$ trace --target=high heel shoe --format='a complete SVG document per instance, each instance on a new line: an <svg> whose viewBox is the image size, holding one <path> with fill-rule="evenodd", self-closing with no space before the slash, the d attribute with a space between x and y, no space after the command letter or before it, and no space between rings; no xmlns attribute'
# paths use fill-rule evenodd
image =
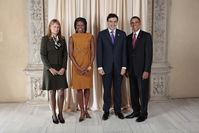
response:
<svg viewBox="0 0 199 133"><path fill-rule="evenodd" d="M92 118L88 112L85 112L85 117L88 118Z"/></svg>
<svg viewBox="0 0 199 133"><path fill-rule="evenodd" d="M82 112L79 118L79 122L82 122L84 119L84 113L82 116Z"/></svg>
<svg viewBox="0 0 199 133"><path fill-rule="evenodd" d="M54 118L52 115L52 120L54 124L58 124L59 122L56 116Z"/></svg>
<svg viewBox="0 0 199 133"><path fill-rule="evenodd" d="M65 121L62 115L62 118L58 113L58 119L60 123L65 123Z"/></svg>

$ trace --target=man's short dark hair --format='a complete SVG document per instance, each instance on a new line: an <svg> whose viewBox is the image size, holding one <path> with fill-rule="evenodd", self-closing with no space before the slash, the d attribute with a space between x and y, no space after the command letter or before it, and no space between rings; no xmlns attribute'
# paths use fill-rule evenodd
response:
<svg viewBox="0 0 199 133"><path fill-rule="evenodd" d="M118 16L116 14L112 13L110 13L107 17L107 21L111 18L116 18L118 22Z"/></svg>
<svg viewBox="0 0 199 133"><path fill-rule="evenodd" d="M130 20L131 23L132 19L138 19L140 23L141 21L141 19L137 16L133 16Z"/></svg>

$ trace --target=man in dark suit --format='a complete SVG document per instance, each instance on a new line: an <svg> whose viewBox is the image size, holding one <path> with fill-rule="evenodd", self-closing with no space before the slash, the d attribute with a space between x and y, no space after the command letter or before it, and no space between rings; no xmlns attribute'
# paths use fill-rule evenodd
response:
<svg viewBox="0 0 199 133"><path fill-rule="evenodd" d="M141 21L139 17L135 16L131 18L130 23L130 24L132 28L132 32L131 34L127 36L127 68L129 79L130 84L131 100L133 111L134 112L129 115L125 117L127 118L131 118L138 117L136 120L137 122L141 122L147 119L148 113L147 109L148 105L149 97L149 78L151 70L152 60L153 51L152 44L152 38L150 34L144 31L140 30L141 26Z"/></svg>
<svg viewBox="0 0 199 133"><path fill-rule="evenodd" d="M113 85L114 103L114 107L115 115L119 117L117 118L124 119L124 117L122 113L121 112L121 84L124 73L125 75L126 69L126 63L127 65L126 58L126 33L118 29L116 29L118 22L118 16L115 14L110 13L107 18L107 22L108 28L100 32L99 33L97 43L97 65L99 74L102 76L103 83L104 89L104 93L103 98L104 102L103 109L104 113L102 117L103 120L107 120L109 116L109 111L111 104L111 92L112 82L113 80Z"/></svg>

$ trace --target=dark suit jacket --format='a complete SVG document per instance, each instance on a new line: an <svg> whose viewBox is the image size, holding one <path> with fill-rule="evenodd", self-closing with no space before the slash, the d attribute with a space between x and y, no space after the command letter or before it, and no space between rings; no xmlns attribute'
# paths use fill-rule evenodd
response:
<svg viewBox="0 0 199 133"><path fill-rule="evenodd" d="M105 73L108 73L112 72L113 66L116 71L120 73L122 67L127 67L126 54L126 36L125 32L122 31L118 29L116 29L115 40L115 44L112 44L110 35L108 29L102 30L104 31L99 32L97 43L97 67L103 67Z"/></svg>
<svg viewBox="0 0 199 133"><path fill-rule="evenodd" d="M55 48L54 42L53 40L48 38L48 36L46 36L42 37L40 52L42 61L44 65L44 69L48 70L50 68L54 66L59 66L63 68L66 68L67 62L67 55L66 42L64 38L60 38L61 47L57 50Z"/></svg>
<svg viewBox="0 0 199 133"><path fill-rule="evenodd" d="M151 71L152 59L153 53L152 38L150 34L141 30L140 31L138 37L137 35L136 45L134 49L133 50L132 41L132 32L131 34L127 36L127 68L129 75L134 69L135 74L140 77L144 71L149 72Z"/></svg>

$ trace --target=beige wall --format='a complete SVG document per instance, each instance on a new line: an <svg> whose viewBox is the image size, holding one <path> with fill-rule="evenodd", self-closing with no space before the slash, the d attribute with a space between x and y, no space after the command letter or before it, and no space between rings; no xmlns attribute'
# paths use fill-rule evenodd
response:
<svg viewBox="0 0 199 133"><path fill-rule="evenodd" d="M169 86L170 96L175 98L190 97L199 97L199 76L198 78L199 70L198 72L199 66L199 0L170 0L171 4L170 6L169 29L169 42L168 40L169 48L168 47L169 54L169 62L172 68L171 70L170 77L170 82Z"/></svg>
<svg viewBox="0 0 199 133"><path fill-rule="evenodd" d="M25 101L26 99L26 76L23 70L26 66L27 62L27 41L26 20L26 0L0 0L0 16L1 20L0 27L0 102L21 101Z"/></svg>

